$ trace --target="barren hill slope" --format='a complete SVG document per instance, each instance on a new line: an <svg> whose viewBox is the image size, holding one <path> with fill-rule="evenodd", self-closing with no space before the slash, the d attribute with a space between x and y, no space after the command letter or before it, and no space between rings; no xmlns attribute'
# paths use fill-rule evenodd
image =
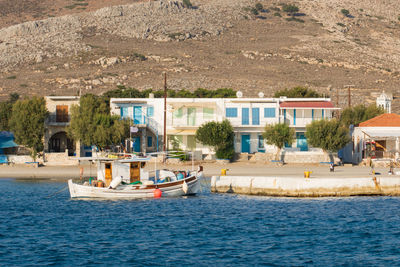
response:
<svg viewBox="0 0 400 267"><path fill-rule="evenodd" d="M338 92L341 106L347 106L347 86L352 88L352 104L373 101L375 94L383 90L398 94L398 82L400 75L400 7L396 0L372 1L329 0L319 1L305 0L287 3L295 4L300 9L293 18L282 10L282 1L224 0L193 0L194 8L187 8L179 1L160 0L108 7L93 11L27 22L0 29L0 95L4 98L11 92L17 91L23 94L75 94L79 91L99 93L124 85L139 88L160 88L162 84L162 72L167 71L169 88L182 89L231 87L243 91L245 96L254 96L261 91L270 97L276 90L297 85L308 86L331 96L335 102ZM264 7L256 16L252 10L259 1ZM351 15L344 16L340 9L347 9ZM31 18L38 11L32 10Z"/></svg>

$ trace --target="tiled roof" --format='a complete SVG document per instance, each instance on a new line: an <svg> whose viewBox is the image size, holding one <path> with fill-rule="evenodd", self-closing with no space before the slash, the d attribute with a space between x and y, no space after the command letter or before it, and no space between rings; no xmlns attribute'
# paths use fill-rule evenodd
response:
<svg viewBox="0 0 400 267"><path fill-rule="evenodd" d="M281 108L334 108L332 102L328 101L295 101L289 102L291 101L285 101L287 102L282 102L280 105Z"/></svg>
<svg viewBox="0 0 400 267"><path fill-rule="evenodd" d="M400 115L399 115L392 113L387 113L380 115L371 119L366 121L359 124L359 127L400 127Z"/></svg>

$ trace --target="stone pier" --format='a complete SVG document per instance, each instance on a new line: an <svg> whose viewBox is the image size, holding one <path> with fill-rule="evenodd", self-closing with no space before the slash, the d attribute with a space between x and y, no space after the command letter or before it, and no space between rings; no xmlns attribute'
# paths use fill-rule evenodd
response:
<svg viewBox="0 0 400 267"><path fill-rule="evenodd" d="M361 178L347 178L341 177L337 178L327 177L312 178L294 177L237 176L212 176L211 181L211 191L218 193L232 193L252 195L277 196L282 197L319 197L342 196L358 196L377 195L400 196L400 176L376 176Z"/></svg>

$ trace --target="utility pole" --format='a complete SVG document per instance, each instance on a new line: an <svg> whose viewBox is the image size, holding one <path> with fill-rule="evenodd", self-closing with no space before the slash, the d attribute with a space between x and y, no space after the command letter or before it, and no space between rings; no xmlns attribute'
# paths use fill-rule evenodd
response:
<svg viewBox="0 0 400 267"><path fill-rule="evenodd" d="M164 124L163 143L163 151L165 154L166 150L166 119L167 105L166 107L167 101L167 80L166 71L164 74ZM165 155L164 158L165 160Z"/></svg>
<svg viewBox="0 0 400 267"><path fill-rule="evenodd" d="M349 88L351 88L349 85L348 90L348 107L351 107L351 89Z"/></svg>
<svg viewBox="0 0 400 267"><path fill-rule="evenodd" d="M339 108L339 101L340 103L339 98L339 88L337 88L337 96L336 103L336 107ZM336 118L339 119L340 115L340 113L338 109L336 112Z"/></svg>
<svg viewBox="0 0 400 267"><path fill-rule="evenodd" d="M351 88L355 86L353 85L345 85L344 87L348 89L348 107L351 107Z"/></svg>

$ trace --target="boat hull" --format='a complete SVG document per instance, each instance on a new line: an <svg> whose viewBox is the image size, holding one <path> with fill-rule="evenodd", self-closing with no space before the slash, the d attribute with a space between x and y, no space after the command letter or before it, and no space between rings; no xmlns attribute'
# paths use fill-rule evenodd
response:
<svg viewBox="0 0 400 267"><path fill-rule="evenodd" d="M154 198L154 192L158 187L162 192L162 197L176 197L188 195L193 195L198 193L200 189L200 182L198 177L194 176L180 181L147 186L139 185L130 185L119 187L112 189L82 185L75 183L70 179L68 182L69 190L71 198L90 198L113 199L129 199L150 198ZM183 185L186 181L187 188Z"/></svg>

